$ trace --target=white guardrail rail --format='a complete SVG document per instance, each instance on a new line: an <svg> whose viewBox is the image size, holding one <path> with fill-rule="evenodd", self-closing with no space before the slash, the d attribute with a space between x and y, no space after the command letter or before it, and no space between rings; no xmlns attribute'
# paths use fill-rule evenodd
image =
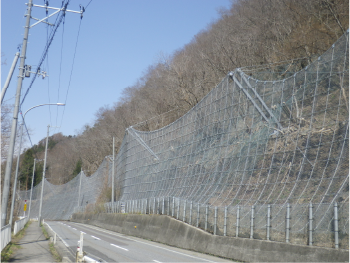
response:
<svg viewBox="0 0 350 263"><path fill-rule="evenodd" d="M25 218L15 221L14 230L14 235L16 235L19 231L23 229L26 223L27 223L29 219L30 218L26 217Z"/></svg>
<svg viewBox="0 0 350 263"><path fill-rule="evenodd" d="M1 228L1 252L11 240L11 228L10 224L7 225Z"/></svg>

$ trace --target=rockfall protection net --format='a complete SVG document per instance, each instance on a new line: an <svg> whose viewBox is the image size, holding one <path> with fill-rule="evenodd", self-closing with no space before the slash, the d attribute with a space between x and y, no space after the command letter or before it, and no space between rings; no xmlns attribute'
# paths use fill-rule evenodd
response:
<svg viewBox="0 0 350 263"><path fill-rule="evenodd" d="M249 236L251 205L255 207L255 229L266 228L267 205L271 205L273 213L271 220L271 240L281 240L286 238L280 236L285 230L286 206L290 204L291 230L291 240L301 243L308 230L308 204L313 203L314 231L320 233L319 238L328 240L321 233L333 232L333 202L339 202L339 233L348 238L349 184L348 156L349 122L349 56L347 32L324 54L302 70L291 73L291 69L297 65L295 61L285 65L275 64L237 69L229 74L206 96L192 109L176 121L158 130L147 132L138 131L131 127L127 129L115 163L115 187L116 199L125 203L129 200L151 200L155 198L175 198L177 203L173 208L169 202L167 206L176 214L178 209L181 216L191 202L200 208L199 226L203 226L204 209L207 205L211 214L218 207L218 221L222 222L223 209L227 206L227 233L234 235L238 206L240 210L240 220L241 236ZM77 205L81 206L97 202L101 192L111 191L111 164L106 159L91 177L81 174L65 185L53 185L45 181L42 218L57 219L69 219ZM41 184L34 188L31 217L38 215ZM19 193L21 201L30 197L29 191ZM267 235L255 232L254 237ZM191 219L195 225L195 210Z"/></svg>

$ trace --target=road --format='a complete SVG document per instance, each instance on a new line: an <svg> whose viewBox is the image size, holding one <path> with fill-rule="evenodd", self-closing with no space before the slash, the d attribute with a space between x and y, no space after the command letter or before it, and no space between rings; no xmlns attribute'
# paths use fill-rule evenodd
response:
<svg viewBox="0 0 350 263"><path fill-rule="evenodd" d="M47 224L55 231L72 253L74 256L77 248L77 242L80 238L80 234L82 231L84 235L83 248L89 257L102 262L153 262L157 263L168 262L232 262L232 261L220 258L183 249L177 248L154 242L142 239L121 234L94 226L71 222L61 221L46 221Z"/></svg>

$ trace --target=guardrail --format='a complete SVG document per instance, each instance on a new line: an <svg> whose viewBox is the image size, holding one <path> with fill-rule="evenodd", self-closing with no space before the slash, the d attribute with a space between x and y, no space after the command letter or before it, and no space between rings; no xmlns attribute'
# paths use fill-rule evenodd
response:
<svg viewBox="0 0 350 263"><path fill-rule="evenodd" d="M7 225L1 228L1 252L11 240L11 228L10 224Z"/></svg>
<svg viewBox="0 0 350 263"><path fill-rule="evenodd" d="M19 231L23 229L26 223L27 223L29 219L30 218L26 217L25 218L15 221L14 230L14 235L16 235Z"/></svg>

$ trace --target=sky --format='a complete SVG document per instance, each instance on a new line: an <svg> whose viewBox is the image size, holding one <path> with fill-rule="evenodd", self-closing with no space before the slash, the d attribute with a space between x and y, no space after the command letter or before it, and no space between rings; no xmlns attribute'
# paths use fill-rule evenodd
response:
<svg viewBox="0 0 350 263"><path fill-rule="evenodd" d="M91 0L70 0L68 10L80 11L80 4L87 7L82 19L79 14L67 12L64 21L57 30L46 58L41 67L50 76L43 79L38 76L28 92L33 75L24 79L21 94L21 110L23 114L33 106L49 103L65 103L65 106L41 106L27 112L25 119L26 125L30 129L33 146L47 136L47 125L51 125L49 135L61 132L65 135L77 135L86 124L93 125L95 118L95 114L101 107L114 105L121 97L123 89L133 85L143 76L149 66L157 62L161 54L170 55L190 42L194 36L220 17L218 11L223 8L229 8L232 0ZM1 4L1 42L2 62L7 62L1 66L1 89L5 82L15 55L23 40L25 22L26 4L30 0L17 0L13 1L3 0ZM32 72L36 70L53 27L41 23L30 28L25 65L32 65ZM4 99L4 104L14 105L19 64L19 60ZM32 17L40 19L46 17L45 8L33 7ZM61 0L49 0L49 6L61 7ZM55 24L57 14L48 19L48 23ZM45 0L32 0L35 5L43 5ZM31 26L37 21L31 19ZM24 147L30 147L29 140ZM49 15L54 11L48 10Z"/></svg>

